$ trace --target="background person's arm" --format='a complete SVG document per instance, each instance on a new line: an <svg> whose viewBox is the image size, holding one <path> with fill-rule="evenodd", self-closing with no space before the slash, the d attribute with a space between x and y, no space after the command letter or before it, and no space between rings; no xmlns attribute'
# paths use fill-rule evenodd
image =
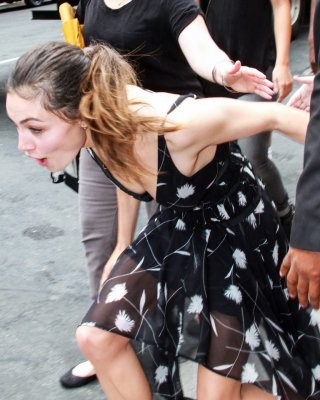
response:
<svg viewBox="0 0 320 400"><path fill-rule="evenodd" d="M226 53L219 48L212 39L202 16L199 15L187 26L182 30L178 38L179 44L189 64L197 74L206 80L230 87L239 92L250 92L255 93L267 99L271 99L273 92L270 88L272 87L272 83L266 79L264 74L253 68L242 66L240 61L232 62Z"/></svg>
<svg viewBox="0 0 320 400"><path fill-rule="evenodd" d="M291 297L298 297L300 303L303 307L307 307L308 301L315 308L319 308L320 294L320 72L315 77L314 84L314 88L311 101L311 116L307 131L304 158L304 167L298 182L296 196L296 211L293 223L290 242L291 247L282 265L281 270L282 276L287 276L287 281L289 293Z"/></svg>
<svg viewBox="0 0 320 400"><path fill-rule="evenodd" d="M276 49L276 62L273 70L272 77L275 92L278 92L278 101L280 102L289 94L292 89L292 77L289 66L290 60L291 27L290 0L271 0L273 12L274 30Z"/></svg>

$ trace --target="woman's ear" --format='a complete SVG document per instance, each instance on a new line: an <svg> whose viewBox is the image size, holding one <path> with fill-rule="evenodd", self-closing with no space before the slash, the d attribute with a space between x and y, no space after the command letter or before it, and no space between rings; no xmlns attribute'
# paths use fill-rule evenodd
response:
<svg viewBox="0 0 320 400"><path fill-rule="evenodd" d="M87 129L87 126L85 122L81 121L79 123L81 128L85 130Z"/></svg>

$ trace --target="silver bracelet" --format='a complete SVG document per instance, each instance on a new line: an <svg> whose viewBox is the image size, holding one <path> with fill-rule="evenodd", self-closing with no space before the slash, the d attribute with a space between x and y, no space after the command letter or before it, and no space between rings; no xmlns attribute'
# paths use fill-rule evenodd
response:
<svg viewBox="0 0 320 400"><path fill-rule="evenodd" d="M216 69L219 64L226 62L232 62L230 63L235 64L233 60L229 59L222 59L218 61L214 64L214 65L212 69L212 77L213 83L220 84L217 80L216 77L217 73ZM223 82L223 77L221 74L221 78L222 84L224 87Z"/></svg>

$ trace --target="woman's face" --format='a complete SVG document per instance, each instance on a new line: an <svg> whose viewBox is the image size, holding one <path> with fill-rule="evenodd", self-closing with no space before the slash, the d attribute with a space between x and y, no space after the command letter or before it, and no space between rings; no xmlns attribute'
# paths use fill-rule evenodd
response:
<svg viewBox="0 0 320 400"><path fill-rule="evenodd" d="M85 145L86 139L86 135L84 130L80 125L80 121L67 122L56 115L44 109L39 99L29 100L24 99L14 93L7 93L6 106L8 115L15 125L18 132L18 148L28 156L36 161L40 166L45 167L52 172L62 171L76 156L81 148Z"/></svg>

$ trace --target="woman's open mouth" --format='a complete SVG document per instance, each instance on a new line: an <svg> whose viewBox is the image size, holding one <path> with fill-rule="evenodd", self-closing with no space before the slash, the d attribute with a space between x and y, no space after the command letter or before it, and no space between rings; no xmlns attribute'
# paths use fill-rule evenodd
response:
<svg viewBox="0 0 320 400"><path fill-rule="evenodd" d="M47 167L48 163L48 162L47 158L34 158L36 162L39 166L46 167Z"/></svg>

